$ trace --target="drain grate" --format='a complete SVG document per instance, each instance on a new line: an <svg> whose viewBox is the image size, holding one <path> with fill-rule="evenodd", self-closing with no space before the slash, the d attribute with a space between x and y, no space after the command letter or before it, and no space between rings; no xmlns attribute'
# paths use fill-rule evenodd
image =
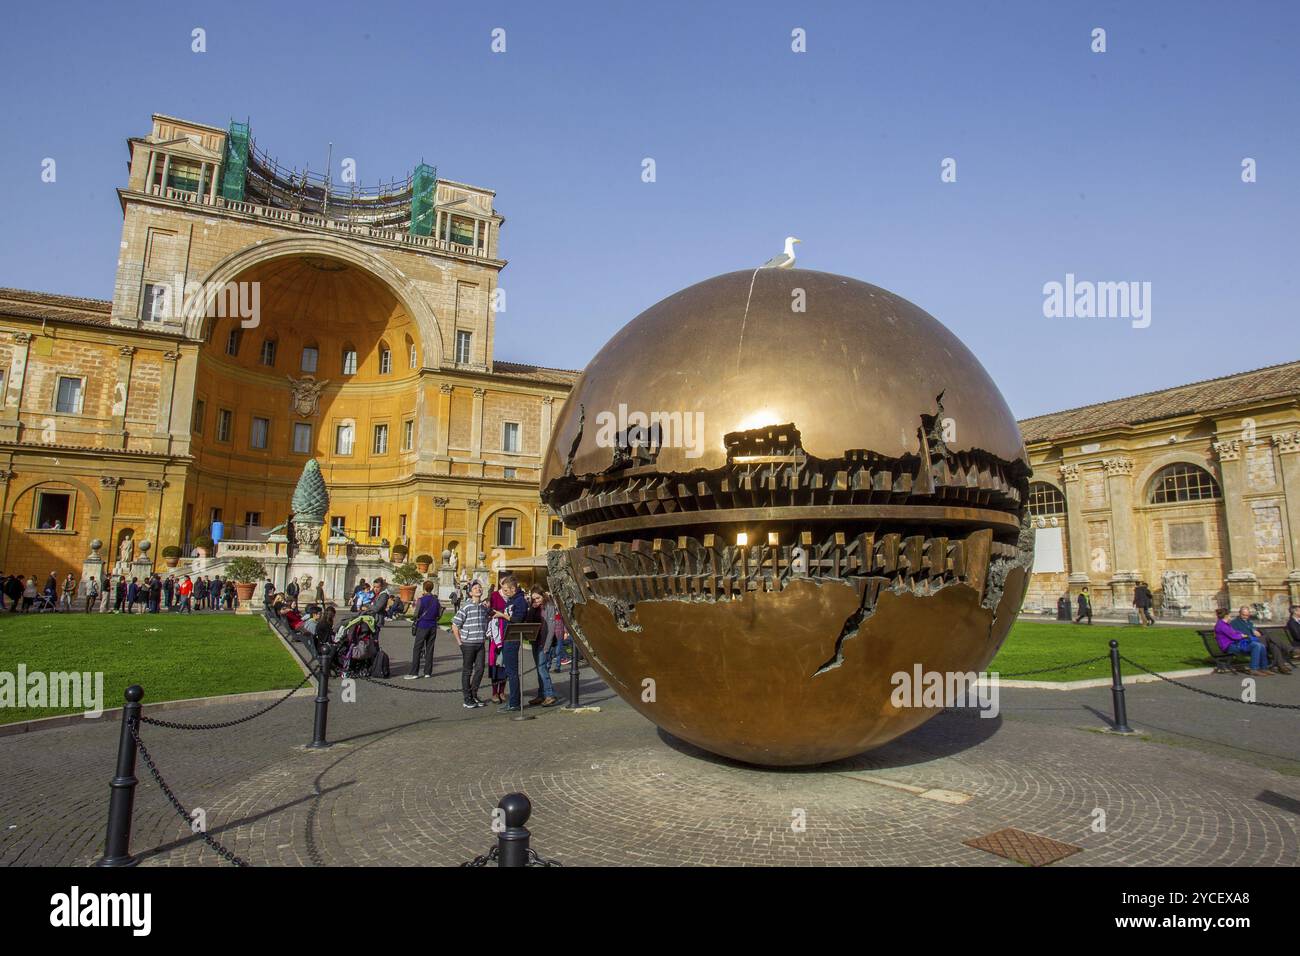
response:
<svg viewBox="0 0 1300 956"><path fill-rule="evenodd" d="M964 844L1029 866L1041 866L1050 864L1081 851L1081 847L1062 842L1015 828L1006 828L984 836L965 841Z"/></svg>

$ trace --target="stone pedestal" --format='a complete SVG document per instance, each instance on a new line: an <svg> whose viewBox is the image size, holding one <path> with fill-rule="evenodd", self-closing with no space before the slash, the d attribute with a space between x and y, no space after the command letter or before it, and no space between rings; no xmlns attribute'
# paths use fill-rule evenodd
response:
<svg viewBox="0 0 1300 956"><path fill-rule="evenodd" d="M1248 569L1230 571L1226 580L1230 609L1235 611L1242 606L1256 604L1262 602L1262 595L1258 579L1254 572Z"/></svg>
<svg viewBox="0 0 1300 956"><path fill-rule="evenodd" d="M1125 611L1133 606L1136 585L1140 579L1136 572L1128 571L1117 571L1109 582L1112 594L1112 607L1118 611Z"/></svg>
<svg viewBox="0 0 1300 956"><path fill-rule="evenodd" d="M83 561L83 567L77 593L82 599L86 596L88 584L91 580L99 581L104 571L104 559L93 553Z"/></svg>
<svg viewBox="0 0 1300 956"><path fill-rule="evenodd" d="M437 594L440 601L445 602L449 600L456 589L455 574L454 569L445 565L438 570L438 579Z"/></svg>
<svg viewBox="0 0 1300 956"><path fill-rule="evenodd" d="M128 581L133 577L138 578L141 583L147 578L153 574L153 566L152 561L142 556L133 560L127 573Z"/></svg>

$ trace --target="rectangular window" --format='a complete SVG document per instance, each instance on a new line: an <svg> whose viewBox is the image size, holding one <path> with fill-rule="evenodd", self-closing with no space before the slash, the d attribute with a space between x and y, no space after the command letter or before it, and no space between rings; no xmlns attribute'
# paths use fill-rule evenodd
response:
<svg viewBox="0 0 1300 956"><path fill-rule="evenodd" d="M515 479L517 474L516 469L512 467L505 467L503 470L503 477L506 479Z"/></svg>
<svg viewBox="0 0 1300 956"><path fill-rule="evenodd" d="M237 356L242 338L242 329L236 328L229 332L226 345L226 354L230 356Z"/></svg>
<svg viewBox="0 0 1300 956"><path fill-rule="evenodd" d="M195 434L202 435L204 431L206 405L204 400L196 400L195 405L193 427L192 429Z"/></svg>
<svg viewBox="0 0 1300 956"><path fill-rule="evenodd" d="M450 220L449 231L449 237L452 242L462 245L473 246L475 232L473 219L453 215Z"/></svg>
<svg viewBox="0 0 1300 956"><path fill-rule="evenodd" d="M262 344L260 360L262 365L269 366L274 366L276 361L277 343L275 339L267 339Z"/></svg>
<svg viewBox="0 0 1300 956"><path fill-rule="evenodd" d="M519 423L513 422L505 422L503 425L503 451L511 453L518 453L520 450L520 427Z"/></svg>
<svg viewBox="0 0 1300 956"><path fill-rule="evenodd" d="M462 330L458 330L456 334L455 359L457 364L466 364L470 363L472 334L470 331Z"/></svg>
<svg viewBox="0 0 1300 956"><path fill-rule="evenodd" d="M245 513L244 526L251 528L261 526L261 513L259 512L250 511Z"/></svg>
<svg viewBox="0 0 1300 956"><path fill-rule="evenodd" d="M382 534L382 521L381 516L369 516L368 530L370 538L379 538Z"/></svg>
<svg viewBox="0 0 1300 956"><path fill-rule="evenodd" d="M82 407L83 380L79 378L60 376L57 383L56 412L63 414L79 414Z"/></svg>
<svg viewBox="0 0 1300 956"><path fill-rule="evenodd" d="M552 518L550 521L550 532L551 536L555 537L564 536L564 528L562 520L558 518Z"/></svg>
<svg viewBox="0 0 1300 956"><path fill-rule="evenodd" d="M330 533L331 537L341 537L345 535L345 520L344 516L331 516L330 521Z"/></svg>
<svg viewBox="0 0 1300 956"><path fill-rule="evenodd" d="M150 322L162 322L168 314L170 302L170 289L164 284L146 284L144 289L143 306L143 320Z"/></svg>
<svg viewBox="0 0 1300 956"><path fill-rule="evenodd" d="M342 374L356 374L357 368L357 354L355 350L347 350L343 352Z"/></svg>
<svg viewBox="0 0 1300 956"><path fill-rule="evenodd" d="M295 423L293 427L293 444L292 449L295 454L310 454L312 445L312 426L307 423Z"/></svg>
<svg viewBox="0 0 1300 956"><path fill-rule="evenodd" d="M254 449L264 450L268 447L269 425L269 419L258 417L253 417L250 434L250 447Z"/></svg>
<svg viewBox="0 0 1300 956"><path fill-rule="evenodd" d="M412 450L413 446L414 424L414 420L408 420L403 423L403 450L408 451Z"/></svg>
<svg viewBox="0 0 1300 956"><path fill-rule="evenodd" d="M388 424L379 424L374 426L373 454L378 455L386 454L388 447Z"/></svg>
<svg viewBox="0 0 1300 956"><path fill-rule="evenodd" d="M410 347L409 356L409 366L412 370L418 367L418 354L416 345L413 342Z"/></svg>
<svg viewBox="0 0 1300 956"><path fill-rule="evenodd" d="M407 534L407 515L401 514L399 517L399 538L405 539Z"/></svg>
<svg viewBox="0 0 1300 956"><path fill-rule="evenodd" d="M37 492L35 526L39 530L68 530L71 511L71 493Z"/></svg>
<svg viewBox="0 0 1300 956"><path fill-rule="evenodd" d="M219 409L218 411L216 440L223 442L229 442L231 438L233 414L230 410L224 409Z"/></svg>
<svg viewBox="0 0 1300 956"><path fill-rule="evenodd" d="M380 352L380 366L379 370L380 374L389 374L392 369L392 363L391 350L383 348Z"/></svg>
<svg viewBox="0 0 1300 956"><path fill-rule="evenodd" d="M336 444L335 448L336 454L346 456L353 454L354 437L355 439L354 426L351 424L338 425L336 431Z"/></svg>
<svg viewBox="0 0 1300 956"><path fill-rule="evenodd" d="M517 519L513 518L499 518L497 524L497 538L496 545L499 547L514 547L516 543Z"/></svg>
<svg viewBox="0 0 1300 956"><path fill-rule="evenodd" d="M316 373L318 360L318 349L314 347L303 347L300 366L302 372Z"/></svg>

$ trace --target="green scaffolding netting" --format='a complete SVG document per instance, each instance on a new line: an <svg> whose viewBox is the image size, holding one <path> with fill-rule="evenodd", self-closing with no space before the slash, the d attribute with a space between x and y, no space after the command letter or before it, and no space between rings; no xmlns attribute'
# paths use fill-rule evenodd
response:
<svg viewBox="0 0 1300 956"><path fill-rule="evenodd" d="M437 188L437 168L421 162L414 170L412 180L412 190L410 235L427 236L431 235L434 224Z"/></svg>
<svg viewBox="0 0 1300 956"><path fill-rule="evenodd" d="M245 187L250 137L249 124L231 121L226 146L221 188L221 194L224 199L243 201L245 197Z"/></svg>

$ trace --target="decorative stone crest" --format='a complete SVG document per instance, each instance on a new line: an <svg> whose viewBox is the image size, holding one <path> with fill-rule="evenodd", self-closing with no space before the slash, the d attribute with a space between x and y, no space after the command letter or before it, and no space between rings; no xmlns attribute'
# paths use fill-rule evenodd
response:
<svg viewBox="0 0 1300 956"><path fill-rule="evenodd" d="M1235 461L1240 458L1241 448L1241 441L1237 439L1221 442L1214 442L1212 447L1219 461Z"/></svg>
<svg viewBox="0 0 1300 956"><path fill-rule="evenodd" d="M1274 434L1271 437L1272 442L1277 448L1280 454L1287 454L1300 452L1300 431L1294 432Z"/></svg>
<svg viewBox="0 0 1300 956"><path fill-rule="evenodd" d="M292 404L293 411L302 417L312 417L317 413L320 393L327 384L328 380L317 381L313 375L308 375L296 380L290 376L286 376L291 385L292 391Z"/></svg>
<svg viewBox="0 0 1300 956"><path fill-rule="evenodd" d="M1134 462L1132 458L1117 457L1102 460L1102 465L1107 477L1132 475L1134 466Z"/></svg>

